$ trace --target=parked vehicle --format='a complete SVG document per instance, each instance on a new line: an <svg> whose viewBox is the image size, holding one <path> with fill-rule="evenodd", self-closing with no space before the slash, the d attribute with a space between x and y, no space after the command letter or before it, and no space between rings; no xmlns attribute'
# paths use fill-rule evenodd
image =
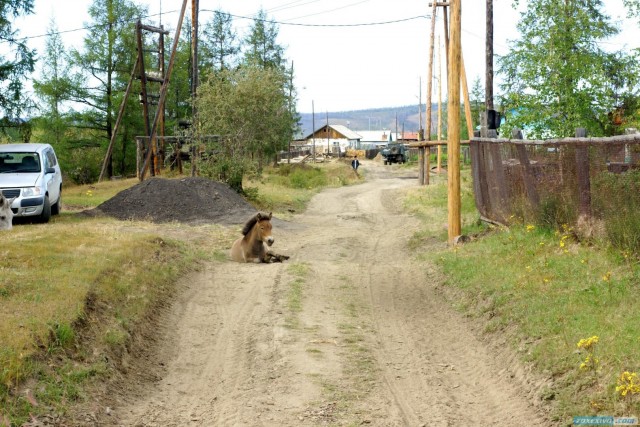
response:
<svg viewBox="0 0 640 427"><path fill-rule="evenodd" d="M397 143L390 143L387 147L382 150L381 155L383 156L385 165L395 163L405 163L407 160L407 148L403 144Z"/></svg>
<svg viewBox="0 0 640 427"><path fill-rule="evenodd" d="M61 209L62 175L58 161L52 146L48 144L33 143L13 144L0 145L0 190L6 199L11 200L11 209L16 217L31 217L47 223L52 215L58 215Z"/></svg>

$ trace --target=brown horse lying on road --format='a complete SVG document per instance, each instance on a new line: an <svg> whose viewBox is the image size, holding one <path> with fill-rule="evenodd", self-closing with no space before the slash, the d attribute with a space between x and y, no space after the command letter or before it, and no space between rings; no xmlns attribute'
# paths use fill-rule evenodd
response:
<svg viewBox="0 0 640 427"><path fill-rule="evenodd" d="M271 233L272 229L272 225L270 221L272 217L272 213L267 214L258 212L246 222L242 230L243 237L239 238L233 243L230 254L232 260L239 262L261 262L265 263L274 262L281 262L290 258L289 256L276 254L267 248L274 244L274 239Z"/></svg>

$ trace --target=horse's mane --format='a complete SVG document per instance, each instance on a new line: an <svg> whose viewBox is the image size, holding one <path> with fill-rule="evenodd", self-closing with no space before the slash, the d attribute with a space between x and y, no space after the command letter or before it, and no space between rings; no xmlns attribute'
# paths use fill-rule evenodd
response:
<svg viewBox="0 0 640 427"><path fill-rule="evenodd" d="M254 226L259 220L270 220L272 215L270 212L269 214L258 212L245 223L242 230L242 234L246 236L251 230Z"/></svg>

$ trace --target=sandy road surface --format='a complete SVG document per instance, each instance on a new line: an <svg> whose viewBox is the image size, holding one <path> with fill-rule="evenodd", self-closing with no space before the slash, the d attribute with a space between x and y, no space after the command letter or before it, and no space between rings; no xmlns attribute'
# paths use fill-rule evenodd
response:
<svg viewBox="0 0 640 427"><path fill-rule="evenodd" d="M414 219L400 212L398 190L417 184L413 173L365 161L369 179L362 185L328 190L315 197L308 211L295 217L289 225L275 223L276 250L291 255L291 259L283 264L256 265L228 262L212 264L186 281L169 317L164 320L163 337L158 356L164 366L158 380L112 410L113 426L284 426L321 425L426 426L541 426L546 424L510 378L509 370L501 366L497 352L475 337L467 324L437 293L428 267L411 258L405 244L417 226Z"/></svg>

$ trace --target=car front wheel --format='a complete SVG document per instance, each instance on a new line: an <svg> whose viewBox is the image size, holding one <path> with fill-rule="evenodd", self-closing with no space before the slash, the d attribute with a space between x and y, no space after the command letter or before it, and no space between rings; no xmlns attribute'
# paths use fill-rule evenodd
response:
<svg viewBox="0 0 640 427"><path fill-rule="evenodd" d="M43 209L39 219L40 219L40 222L45 223L49 222L51 216L52 210L49 199L48 195L46 195L44 199Z"/></svg>
<svg viewBox="0 0 640 427"><path fill-rule="evenodd" d="M60 213L61 207L61 194L60 194L58 199L55 204L54 203L51 207L51 215L57 215Z"/></svg>

